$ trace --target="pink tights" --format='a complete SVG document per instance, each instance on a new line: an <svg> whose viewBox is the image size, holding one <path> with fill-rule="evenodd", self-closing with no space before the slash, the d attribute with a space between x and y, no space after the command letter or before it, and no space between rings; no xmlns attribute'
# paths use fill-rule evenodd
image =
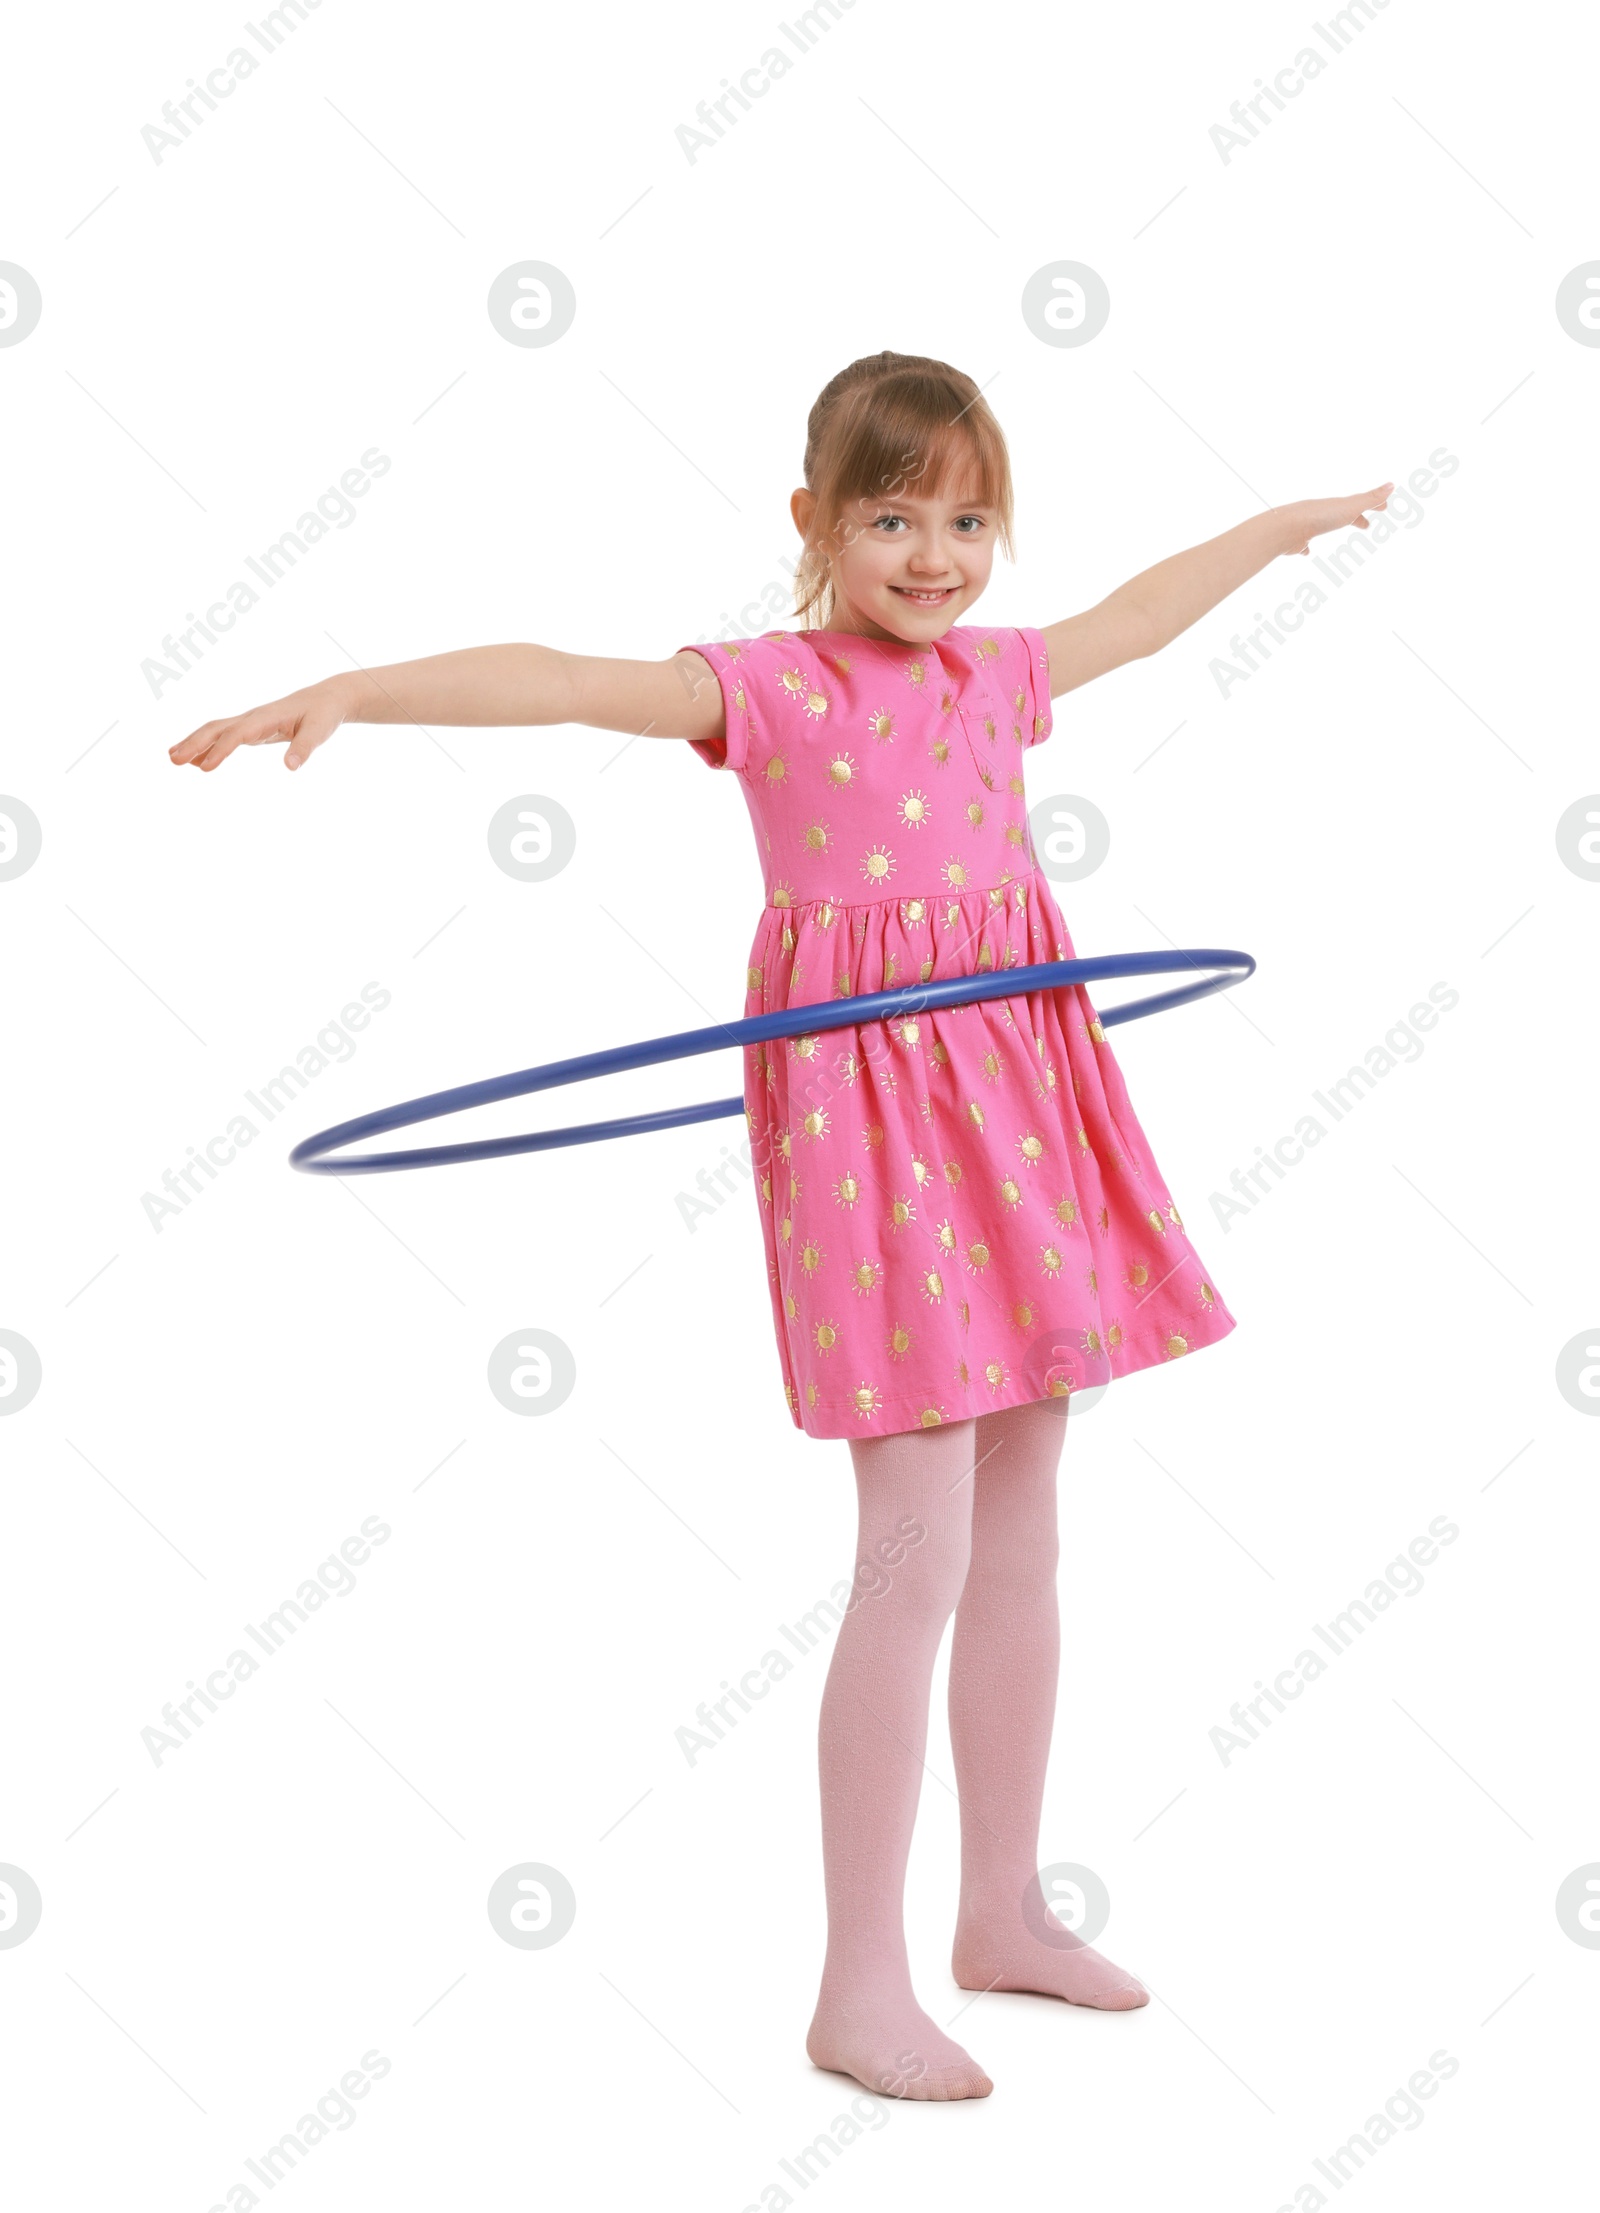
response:
<svg viewBox="0 0 1600 2213"><path fill-rule="evenodd" d="M1038 1832L1058 1677L1056 1476L1067 1421L1056 1402L1040 1401L942 1427L850 1441L860 1505L855 1592L840 1627L822 1699L819 1748L828 1938L821 1988L806 2047L812 2060L885 2095L945 2100L987 2095L993 2085L976 2062L923 2012L912 1991L903 1925L904 1882L923 1769L932 1670L946 1622L954 1609L948 1709L961 1816L961 1891L951 1965L962 1988L1040 1991L1078 2004L1121 2011L1148 2002L1143 1986L1070 1934L1044 1906L1037 1887Z"/></svg>

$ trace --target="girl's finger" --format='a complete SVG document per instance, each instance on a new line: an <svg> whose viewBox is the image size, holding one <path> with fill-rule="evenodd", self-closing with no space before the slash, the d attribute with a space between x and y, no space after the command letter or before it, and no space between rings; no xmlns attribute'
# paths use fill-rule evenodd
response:
<svg viewBox="0 0 1600 2213"><path fill-rule="evenodd" d="M239 724L224 725L205 752L198 756L194 764L206 773L212 772L235 751L242 740Z"/></svg>
<svg viewBox="0 0 1600 2213"><path fill-rule="evenodd" d="M306 712L290 731L290 742L284 765L291 770L301 767L305 760L340 727L340 718L335 714Z"/></svg>
<svg viewBox="0 0 1600 2213"><path fill-rule="evenodd" d="M227 726L225 720L213 720L201 726L169 749L169 759L178 765L188 765L208 746L217 733Z"/></svg>

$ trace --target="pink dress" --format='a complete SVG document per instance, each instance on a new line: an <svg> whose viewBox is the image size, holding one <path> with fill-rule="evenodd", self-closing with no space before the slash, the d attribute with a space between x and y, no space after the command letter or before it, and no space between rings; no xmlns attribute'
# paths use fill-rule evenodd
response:
<svg viewBox="0 0 1600 2213"><path fill-rule="evenodd" d="M1185 1234L1085 987L1005 997L746 1047L744 1093L782 1376L793 1422L817 1438L889 1434L1064 1394L1213 1344L1236 1326ZM725 699L725 737L694 744L709 764L738 774L762 856L767 898L747 960L747 1015L962 974L1073 957L1072 942L1030 841L1022 753L1052 729L1045 645L1038 631L953 628L926 650L832 631L772 632L760 638L691 646L714 668Z"/></svg>

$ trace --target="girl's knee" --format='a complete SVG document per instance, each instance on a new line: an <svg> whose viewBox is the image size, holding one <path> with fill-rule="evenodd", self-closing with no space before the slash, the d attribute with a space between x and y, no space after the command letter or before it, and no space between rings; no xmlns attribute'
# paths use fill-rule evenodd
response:
<svg viewBox="0 0 1600 2213"><path fill-rule="evenodd" d="M971 1555L970 1519L958 1514L935 1516L910 1513L900 1517L886 1534L862 1543L857 1561L852 1604L870 1600L894 1605L895 1609L942 1622L954 1610L966 1581Z"/></svg>

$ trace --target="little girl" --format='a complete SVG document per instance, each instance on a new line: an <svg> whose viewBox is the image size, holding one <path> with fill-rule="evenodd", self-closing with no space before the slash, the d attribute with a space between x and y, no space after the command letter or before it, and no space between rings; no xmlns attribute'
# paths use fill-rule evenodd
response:
<svg viewBox="0 0 1600 2213"><path fill-rule="evenodd" d="M813 1437L849 1439L858 1495L857 1565L821 1701L819 1767L829 1937L808 2055L881 2094L935 2101L987 2096L991 2079L917 2004L902 1930L904 1882L922 1771L932 1667L952 1610L949 1718L961 1813L961 1878L952 1972L963 1989L1045 1992L1077 2005L1122 2011L1148 2003L1142 1984L1074 1936L1044 1904L1037 1838L1058 1680L1056 1475L1072 1392L1217 1342L1235 1324L1186 1237L1084 987L984 1000L745 1050L745 1096L779 1358L791 1419ZM1013 528L1009 458L999 427L973 380L940 361L885 352L851 363L815 401L792 515L803 542L795 589L798 629L683 649L656 662L577 656L533 644L487 646L327 679L247 714L205 724L170 750L173 762L213 770L239 746L286 740L295 770L345 722L590 726L687 742L705 762L740 778L768 888L747 966L747 1014L1074 955L1028 830L1022 752L1051 733L1051 699L1170 642L1271 561L1384 507L1392 487L1269 510L1138 575L1092 609L1038 631L965 625Z"/></svg>

